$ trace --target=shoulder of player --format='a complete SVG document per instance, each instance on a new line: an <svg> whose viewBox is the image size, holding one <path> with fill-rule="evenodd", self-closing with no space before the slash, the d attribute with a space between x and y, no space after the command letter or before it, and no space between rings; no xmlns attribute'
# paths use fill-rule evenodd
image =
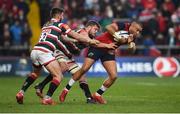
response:
<svg viewBox="0 0 180 114"><path fill-rule="evenodd" d="M64 23L59 22L55 24L58 26L56 27L63 28L67 28L65 29L69 28L68 29L70 28L69 25L68 25Z"/></svg>
<svg viewBox="0 0 180 114"><path fill-rule="evenodd" d="M77 33L82 34L87 34L88 36L88 32L86 30L82 29Z"/></svg>

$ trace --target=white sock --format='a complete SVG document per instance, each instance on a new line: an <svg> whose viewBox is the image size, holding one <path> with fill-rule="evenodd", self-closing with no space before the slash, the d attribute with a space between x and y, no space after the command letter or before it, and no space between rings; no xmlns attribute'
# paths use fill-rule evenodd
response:
<svg viewBox="0 0 180 114"><path fill-rule="evenodd" d="M70 85L68 86L72 86L75 82L76 81L71 78L68 84Z"/></svg>
<svg viewBox="0 0 180 114"><path fill-rule="evenodd" d="M103 91L106 91L107 89L108 88L102 85L100 89Z"/></svg>
<svg viewBox="0 0 180 114"><path fill-rule="evenodd" d="M45 94L44 99L47 99L52 98L50 96L46 95Z"/></svg>
<svg viewBox="0 0 180 114"><path fill-rule="evenodd" d="M25 93L24 90L20 90L20 91L23 95Z"/></svg>

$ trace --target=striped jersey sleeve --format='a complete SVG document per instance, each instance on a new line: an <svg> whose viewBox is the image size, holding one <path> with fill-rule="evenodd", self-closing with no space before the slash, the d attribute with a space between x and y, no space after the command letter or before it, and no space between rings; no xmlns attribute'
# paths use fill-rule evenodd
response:
<svg viewBox="0 0 180 114"><path fill-rule="evenodd" d="M71 29L68 25L63 23L59 23L58 26L61 30L62 33L64 34L68 34L71 30Z"/></svg>

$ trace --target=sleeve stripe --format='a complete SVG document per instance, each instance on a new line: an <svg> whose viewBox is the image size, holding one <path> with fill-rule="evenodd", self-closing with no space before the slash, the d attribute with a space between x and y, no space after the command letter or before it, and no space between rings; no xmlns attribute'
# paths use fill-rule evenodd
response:
<svg viewBox="0 0 180 114"><path fill-rule="evenodd" d="M68 34L71 30L72 29L68 29L68 31L67 29L65 33Z"/></svg>

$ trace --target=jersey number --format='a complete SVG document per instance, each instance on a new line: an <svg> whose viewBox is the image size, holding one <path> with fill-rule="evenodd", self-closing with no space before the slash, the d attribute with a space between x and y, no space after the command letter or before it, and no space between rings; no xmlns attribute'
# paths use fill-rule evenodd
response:
<svg viewBox="0 0 180 114"><path fill-rule="evenodd" d="M47 32L46 34L45 32L41 34L39 42L42 42L46 40L47 34Z"/></svg>

